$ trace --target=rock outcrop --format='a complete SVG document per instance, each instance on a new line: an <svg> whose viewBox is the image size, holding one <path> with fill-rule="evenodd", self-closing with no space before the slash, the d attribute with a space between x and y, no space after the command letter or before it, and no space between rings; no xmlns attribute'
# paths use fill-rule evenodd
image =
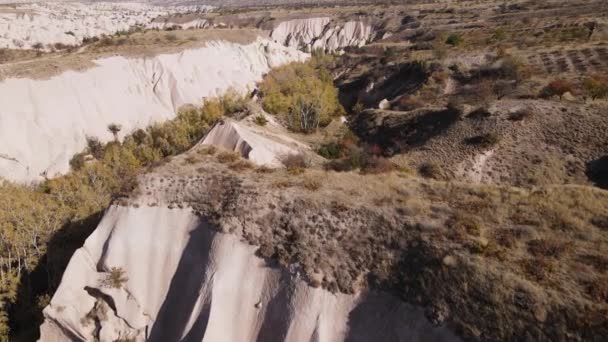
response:
<svg viewBox="0 0 608 342"><path fill-rule="evenodd" d="M101 224L74 255L65 273L60 287L44 312L45 322L41 328L41 341L91 340L112 341L129 339L135 341L339 341L445 341L458 340L445 328L434 328L426 319L421 309L408 305L385 293L366 292L353 295L337 294L307 285L298 273L283 268L273 267L255 255L256 248L241 241L237 236L216 232L188 209L169 209L165 207L130 207L113 206L107 212ZM125 281L117 289L105 284L113 268L124 271Z"/></svg>
<svg viewBox="0 0 608 342"><path fill-rule="evenodd" d="M27 181L39 179L43 173L49 177L67 171L70 158L86 146L86 136L92 136L107 141L112 138L106 127L111 123L119 124L125 133L148 126L152 122L173 118L178 108L186 104L200 104L205 97L214 97L231 88L241 91L253 88L262 75L282 63L305 60L306 54L263 39L259 39L248 46L218 41L209 43L202 48L148 58L127 58L118 56L96 60L97 66L82 72L66 72L46 80L20 79L6 79L0 83L0 144L0 153L9 158L0 158L0 176L14 181Z"/></svg>
<svg viewBox="0 0 608 342"><path fill-rule="evenodd" d="M290 47L294 47L308 51L318 50L333 51L340 50L346 47L353 46L360 47L371 41L375 35L374 29L371 24L365 21L353 20L340 23L333 21L328 17L319 17L315 18L295 19L285 21L278 24L271 32L271 38L280 43Z"/></svg>
<svg viewBox="0 0 608 342"><path fill-rule="evenodd" d="M266 130L257 129L232 120L223 120L214 127L198 145L212 145L237 152L243 157L258 165L262 165L270 167L278 167L282 166L281 160L286 156L292 154L296 154L303 149L308 149L301 144L284 136L277 134L271 134Z"/></svg>

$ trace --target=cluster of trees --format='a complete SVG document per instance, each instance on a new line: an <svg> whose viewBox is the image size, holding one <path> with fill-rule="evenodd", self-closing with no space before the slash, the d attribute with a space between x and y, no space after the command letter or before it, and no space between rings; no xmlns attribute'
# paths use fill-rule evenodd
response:
<svg viewBox="0 0 608 342"><path fill-rule="evenodd" d="M121 141L117 137L122 127L112 124L108 128L115 136L115 140L105 144L92 137L88 138L88 147L71 160L72 170L69 174L34 185L20 185L0 181L0 340L35 340L42 317L41 311L58 285L66 265L75 249L79 247L96 226L104 209L115 199L131 191L136 186L136 177L143 167L149 166L162 159L182 152L190 148L223 116L243 107L245 103L244 99L231 93L225 97L205 102L202 108L186 108L180 111L175 119L132 132Z"/></svg>
<svg viewBox="0 0 608 342"><path fill-rule="evenodd" d="M260 90L262 94L262 104L265 110L278 116L287 126L291 130L296 132L311 133L319 127L325 126L335 117L343 114L344 110L338 99L338 91L334 85L332 77L323 65L326 63L327 56L317 52L309 61L292 63L272 70L260 84Z"/></svg>

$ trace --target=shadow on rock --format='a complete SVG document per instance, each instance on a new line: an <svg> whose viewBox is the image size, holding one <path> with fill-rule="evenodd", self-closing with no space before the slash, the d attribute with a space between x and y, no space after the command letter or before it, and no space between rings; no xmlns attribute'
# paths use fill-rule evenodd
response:
<svg viewBox="0 0 608 342"><path fill-rule="evenodd" d="M190 238L183 252L175 273L172 278L169 289L149 336L149 342L182 341L201 341L205 333L209 317L211 302L204 303L194 323L188 331L187 326L194 312L201 291L201 287L205 280L208 262L209 251L211 250L214 232L209 227L209 223L204 223L190 232Z"/></svg>

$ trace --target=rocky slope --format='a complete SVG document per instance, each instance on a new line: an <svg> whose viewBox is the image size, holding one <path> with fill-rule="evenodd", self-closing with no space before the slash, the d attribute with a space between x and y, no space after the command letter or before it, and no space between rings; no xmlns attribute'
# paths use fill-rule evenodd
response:
<svg viewBox="0 0 608 342"><path fill-rule="evenodd" d="M46 322L41 328L41 341L87 340L112 341L129 339L133 341L220 341L282 340L286 341L393 340L404 338L411 341L449 341L458 339L444 328L433 328L425 318L422 310L399 301L387 294L378 292L360 293L356 295L334 294L307 284L298 272L271 265L255 254L256 248L243 242L236 236L217 232L188 209L169 209L165 207L149 207L144 205L138 208L115 206L108 210L102 223L71 260L60 287L45 312ZM120 267L129 279L117 289L102 285L112 267Z"/></svg>
<svg viewBox="0 0 608 342"><path fill-rule="evenodd" d="M118 56L96 60L96 66L82 72L66 72L46 80L20 79L10 78L0 82L0 91L5 95L0 100L0 115L3 119L0 123L0 177L18 181L38 180L42 174L50 176L67 171L69 159L85 147L87 136L97 137L106 141L112 138L106 128L111 122L121 125L126 134L136 128L146 127L152 122L172 118L179 107L185 104L198 104L206 97L217 96L231 87L241 91L253 88L255 83L271 68L292 61L303 60L307 55L266 40L261 39L247 45L222 42L211 42L202 48L148 58L126 58Z"/></svg>
<svg viewBox="0 0 608 342"><path fill-rule="evenodd" d="M595 340L606 334L605 260L607 199L605 191L582 187L552 187L534 191L422 181L402 173L367 175L310 170L299 175L244 166L242 159L226 159L221 152L206 147L215 138L141 177L138 192L109 208L101 224L71 260L60 287L44 312L46 320L41 329L43 341L100 339L171 340L221 340L353 341L456 340L456 335L472 340L500 341L521 337L523 331L534 340L558 339ZM232 137L254 145L251 126L241 122L235 124L251 135L232 133ZM424 306L423 310L404 303ZM539 211L547 220L538 220Z"/></svg>

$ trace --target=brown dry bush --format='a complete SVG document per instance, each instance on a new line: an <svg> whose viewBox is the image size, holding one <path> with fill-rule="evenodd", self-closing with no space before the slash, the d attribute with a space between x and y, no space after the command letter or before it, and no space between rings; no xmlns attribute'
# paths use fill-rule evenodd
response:
<svg viewBox="0 0 608 342"><path fill-rule="evenodd" d="M240 159L235 162L231 163L229 166L230 169L234 171L242 171L250 169L254 168L253 167L252 163L247 160Z"/></svg>
<svg viewBox="0 0 608 342"><path fill-rule="evenodd" d="M221 163L225 164L232 163L240 159L240 154L230 151L221 151L217 156L217 160Z"/></svg>
<svg viewBox="0 0 608 342"><path fill-rule="evenodd" d="M304 154L302 153L293 153L287 155L283 157L281 161L286 168L289 173L293 175L297 175L303 173L306 168L308 167L308 163Z"/></svg>
<svg viewBox="0 0 608 342"><path fill-rule="evenodd" d="M273 173L276 170L274 169L264 165L257 167L255 170L256 173L265 174Z"/></svg>
<svg viewBox="0 0 608 342"><path fill-rule="evenodd" d="M541 97L548 97L557 96L562 100L563 95L568 92L573 93L575 88L574 84L568 80L562 79L557 79L552 81L545 87L541 93Z"/></svg>
<svg viewBox="0 0 608 342"><path fill-rule="evenodd" d="M209 145L199 150L198 153L202 155L213 155L217 152L217 148L215 146Z"/></svg>
<svg viewBox="0 0 608 342"><path fill-rule="evenodd" d="M469 145L475 145L484 148L488 148L492 147L497 144L500 140L499 136L497 134L491 133L487 133L465 139L465 143Z"/></svg>
<svg viewBox="0 0 608 342"><path fill-rule="evenodd" d="M303 187L308 190L312 191L316 191L322 187L322 182L317 179L311 177L307 177L302 180L301 185Z"/></svg>

